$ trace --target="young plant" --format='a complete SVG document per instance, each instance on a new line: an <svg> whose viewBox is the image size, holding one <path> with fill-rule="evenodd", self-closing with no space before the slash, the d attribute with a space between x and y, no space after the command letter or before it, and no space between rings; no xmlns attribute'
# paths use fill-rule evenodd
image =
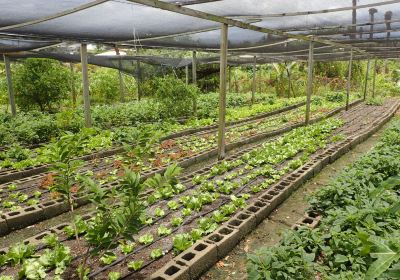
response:
<svg viewBox="0 0 400 280"><path fill-rule="evenodd" d="M172 230L162 225L158 228L157 232L159 236L163 236L171 234Z"/></svg>
<svg viewBox="0 0 400 280"><path fill-rule="evenodd" d="M128 263L128 268L132 270L137 271L141 269L143 265L144 262L141 260L137 261L133 261Z"/></svg>
<svg viewBox="0 0 400 280"><path fill-rule="evenodd" d="M121 242L119 246L120 250L125 254L127 254L131 253L134 249L136 245L135 243L128 241L126 242Z"/></svg>
<svg viewBox="0 0 400 280"><path fill-rule="evenodd" d="M119 272L110 272L108 275L108 279L111 280L119 280L121 277L121 273Z"/></svg>
<svg viewBox="0 0 400 280"><path fill-rule="evenodd" d="M114 262L117 258L117 256L113 253L109 252L105 252L101 258L100 257L100 261L101 261L103 265L108 265Z"/></svg>
<svg viewBox="0 0 400 280"><path fill-rule="evenodd" d="M154 260L161 258L164 254L161 248L157 248L157 249L152 250L150 254L150 257Z"/></svg>
<svg viewBox="0 0 400 280"><path fill-rule="evenodd" d="M173 241L173 245L175 253L178 253L183 251L190 247L193 243L193 241L190 234L178 234L174 236Z"/></svg>
<svg viewBox="0 0 400 280"><path fill-rule="evenodd" d="M161 217L165 216L165 211L158 207L159 208L156 208L154 213L157 217Z"/></svg>
<svg viewBox="0 0 400 280"><path fill-rule="evenodd" d="M140 235L138 242L139 240L139 243L146 245L150 244L152 243L154 239L152 235L150 234L146 234L141 236Z"/></svg>
<svg viewBox="0 0 400 280"><path fill-rule="evenodd" d="M73 194L82 188L77 187L79 183L76 176L78 168L82 166L83 161L75 159L84 149L84 146L88 141L90 134L90 130L86 133L76 133L78 134L67 133L59 138L58 141L49 146L49 156L50 160L53 164L51 166L51 170L54 174L54 183L49 186L50 191L59 195L67 202L72 213L74 210L74 205Z"/></svg>
<svg viewBox="0 0 400 280"><path fill-rule="evenodd" d="M143 212L143 206L141 201L139 195L143 188L138 174L126 169L125 174L120 183L117 187L105 189L90 179L86 178L85 182L91 194L90 199L96 207L97 211L95 217L90 220L87 224L85 239L90 249L91 254L98 254L102 251L118 247L118 240L123 239L130 240L132 235L137 233L141 225L140 217ZM84 258L79 276L80 280L84 278L83 272L85 271L87 258L90 256L88 252Z"/></svg>
<svg viewBox="0 0 400 280"><path fill-rule="evenodd" d="M175 210L179 207L179 203L175 201L172 200L168 202L167 205L171 210Z"/></svg>
<svg viewBox="0 0 400 280"><path fill-rule="evenodd" d="M183 221L184 220L180 217L173 217L171 221L171 223L173 227L177 227L181 225Z"/></svg>

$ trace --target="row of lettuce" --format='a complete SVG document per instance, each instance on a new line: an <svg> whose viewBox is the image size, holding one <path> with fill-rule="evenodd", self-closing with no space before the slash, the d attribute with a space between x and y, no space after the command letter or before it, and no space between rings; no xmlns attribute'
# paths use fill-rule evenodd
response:
<svg viewBox="0 0 400 280"><path fill-rule="evenodd" d="M334 180L311 196L310 200L311 210L321 213L323 217L321 224L317 229L302 227L298 230L291 230L285 233L280 244L273 247L262 248L248 256L248 267L249 279L378 279L399 279L400 273L400 204L399 200L400 188L400 120L396 119L393 123L384 133L383 137L373 150L348 167Z"/></svg>

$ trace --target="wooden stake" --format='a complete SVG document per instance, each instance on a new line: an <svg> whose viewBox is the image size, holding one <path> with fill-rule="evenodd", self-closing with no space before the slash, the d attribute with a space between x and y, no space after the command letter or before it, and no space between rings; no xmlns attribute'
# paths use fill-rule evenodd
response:
<svg viewBox="0 0 400 280"><path fill-rule="evenodd" d="M185 80L187 86L189 83L189 66L187 66L189 65L185 66Z"/></svg>
<svg viewBox="0 0 400 280"><path fill-rule="evenodd" d="M119 84L120 96L120 100L122 103L125 102L125 90L123 81L122 70L121 72L122 66L122 62L120 58L118 62L119 66L118 72L119 78ZM115 49L116 55L120 56L119 48L117 47L115 47Z"/></svg>
<svg viewBox="0 0 400 280"><path fill-rule="evenodd" d="M221 29L221 33L220 56L220 85L219 108L219 117L218 140L218 159L220 160L224 159L225 155L225 124L226 102L226 89L227 59L228 37L228 24L222 24Z"/></svg>
<svg viewBox="0 0 400 280"><path fill-rule="evenodd" d="M193 51L192 54L192 81L193 85L197 86L197 64L196 51ZM196 96L193 100L193 115L196 116L197 114L197 103Z"/></svg>
<svg viewBox="0 0 400 280"><path fill-rule="evenodd" d="M70 84L71 82L71 91L73 107L75 108L76 106L76 100L77 98L75 88L75 83L74 74L73 63L68 64L70 65L71 79Z"/></svg>
<svg viewBox="0 0 400 280"><path fill-rule="evenodd" d="M365 102L367 93L368 81L369 73L370 63L370 59L368 59L366 73L364 87L364 92L363 99Z"/></svg>
<svg viewBox="0 0 400 280"><path fill-rule="evenodd" d="M313 89L313 74L314 54L314 42L310 40L309 48L308 67L308 75L307 90L306 109L305 124L308 125L310 120L310 113L311 97Z"/></svg>
<svg viewBox="0 0 400 280"><path fill-rule="evenodd" d="M139 60L137 60L137 69L136 74L137 90L137 97L139 102L141 99L142 91L141 84L142 80L141 71L141 64Z"/></svg>
<svg viewBox="0 0 400 280"><path fill-rule="evenodd" d="M256 56L254 56L253 67L253 74L252 87L252 91L251 104L252 106L255 102L255 98L256 84L256 64L257 60Z"/></svg>
<svg viewBox="0 0 400 280"><path fill-rule="evenodd" d="M373 80L372 96L372 98L375 98L375 90L376 80L377 64L377 59L375 59L374 64Z"/></svg>
<svg viewBox="0 0 400 280"><path fill-rule="evenodd" d="M9 58L5 55L3 55L4 59L6 76L8 89L9 101L11 109L12 116L16 116L16 109L14 91L12 81L12 76L10 62Z"/></svg>
<svg viewBox="0 0 400 280"><path fill-rule="evenodd" d="M86 127L91 127L92 125L90 106L89 85L88 72L87 51L87 44L83 43L81 45L81 55L82 75L83 88L84 106L84 111L85 123Z"/></svg>
<svg viewBox="0 0 400 280"><path fill-rule="evenodd" d="M348 111L349 107L350 92L351 88L352 69L353 57L353 49L351 49L350 55L350 59L348 69L349 72L348 73L347 87L346 102L346 111Z"/></svg>

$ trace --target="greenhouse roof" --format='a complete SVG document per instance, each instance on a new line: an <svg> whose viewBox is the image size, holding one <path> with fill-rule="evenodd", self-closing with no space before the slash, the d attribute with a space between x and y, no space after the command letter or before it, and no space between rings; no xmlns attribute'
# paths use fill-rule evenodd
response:
<svg viewBox="0 0 400 280"><path fill-rule="evenodd" d="M400 0L389 1L365 0L307 0L274 0L270 1L248 0L221 0L217 1L201 0L164 1L150 0L67 0L63 1L43 0L1 0L0 21L0 52L4 53L31 50L53 45L62 42L95 42L133 48L145 48L156 47L192 50L217 51L220 46L220 32L221 22L229 25L228 41L229 53L236 56L230 59L230 63L248 63L251 59L244 59L243 55L256 55L259 62L306 60L308 49L308 41L315 41L315 60L348 60L350 49L355 50L355 59L364 59L368 57L395 58L399 57L400 49L398 42L400 35Z"/></svg>

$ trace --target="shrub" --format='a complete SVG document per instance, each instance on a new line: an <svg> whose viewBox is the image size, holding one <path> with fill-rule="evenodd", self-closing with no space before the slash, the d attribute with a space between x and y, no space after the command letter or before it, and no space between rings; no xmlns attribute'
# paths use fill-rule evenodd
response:
<svg viewBox="0 0 400 280"><path fill-rule="evenodd" d="M190 114L193 109L193 102L197 97L199 93L198 88L193 85L187 85L182 81L173 77L166 76L168 77L158 78L154 79L154 88L155 96L156 100L160 103L161 107L164 117L178 117Z"/></svg>
<svg viewBox="0 0 400 280"><path fill-rule="evenodd" d="M345 99L345 93L341 92L329 92L325 97L327 101L339 103L339 102L343 102Z"/></svg>
<svg viewBox="0 0 400 280"><path fill-rule="evenodd" d="M40 111L53 111L55 105L59 105L62 99L66 97L68 93L70 80L69 78L70 72L58 62L50 59L39 59L29 58L17 66L14 80L15 84L16 97L16 101L19 107L23 110L40 109Z"/></svg>

